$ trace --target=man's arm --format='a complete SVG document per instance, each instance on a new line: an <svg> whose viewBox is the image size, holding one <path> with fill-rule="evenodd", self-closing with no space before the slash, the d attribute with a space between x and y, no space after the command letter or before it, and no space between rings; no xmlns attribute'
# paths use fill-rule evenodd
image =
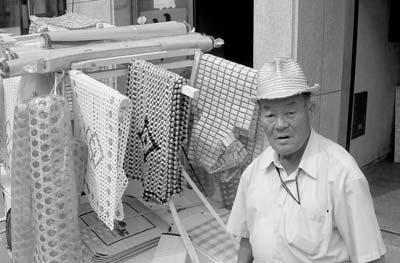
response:
<svg viewBox="0 0 400 263"><path fill-rule="evenodd" d="M240 243L238 255L238 263L251 263L253 260L252 248L248 238L244 238L242 237L240 241Z"/></svg>

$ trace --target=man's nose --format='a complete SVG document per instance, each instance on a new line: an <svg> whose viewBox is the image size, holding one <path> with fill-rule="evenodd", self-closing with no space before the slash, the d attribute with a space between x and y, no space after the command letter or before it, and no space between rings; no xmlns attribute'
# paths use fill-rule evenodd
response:
<svg viewBox="0 0 400 263"><path fill-rule="evenodd" d="M276 120L276 124L275 125L277 129L283 129L288 127L288 125L287 121L285 117L281 115L278 115Z"/></svg>

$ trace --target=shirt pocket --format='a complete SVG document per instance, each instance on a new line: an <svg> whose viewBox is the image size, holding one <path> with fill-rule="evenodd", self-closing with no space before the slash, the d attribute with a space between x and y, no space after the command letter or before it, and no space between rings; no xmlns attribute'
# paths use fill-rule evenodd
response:
<svg viewBox="0 0 400 263"><path fill-rule="evenodd" d="M286 215L284 223L285 225L284 230L284 234L289 246L298 250L310 256L318 254L321 248L325 235L324 227L327 217L326 213L316 211L310 212L300 205L296 204Z"/></svg>

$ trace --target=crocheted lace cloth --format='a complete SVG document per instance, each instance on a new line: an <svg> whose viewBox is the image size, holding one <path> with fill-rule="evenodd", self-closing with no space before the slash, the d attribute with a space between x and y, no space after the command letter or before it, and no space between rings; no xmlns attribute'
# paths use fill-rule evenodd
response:
<svg viewBox="0 0 400 263"><path fill-rule="evenodd" d="M122 220L124 216L121 198L126 188L128 181L123 168L123 164L127 142L130 120L132 112L132 107L129 99L115 90L98 81L93 79L82 73L78 73L74 74L70 74L71 81L74 92L74 119L78 128L77 135L87 143L89 160L87 166L87 173L85 179L85 183L86 193L92 207L102 221L112 230L114 226L114 220Z"/></svg>
<svg viewBox="0 0 400 263"><path fill-rule="evenodd" d="M17 102L18 96L18 90L21 77L15 77L11 78L1 79L0 88L0 98L1 102L0 104L1 108L0 117L0 126L2 129L0 133L2 134L0 137L1 142L0 147L0 162L4 162L6 170L9 172L11 167L11 156L12 144L13 128L14 112L15 106Z"/></svg>

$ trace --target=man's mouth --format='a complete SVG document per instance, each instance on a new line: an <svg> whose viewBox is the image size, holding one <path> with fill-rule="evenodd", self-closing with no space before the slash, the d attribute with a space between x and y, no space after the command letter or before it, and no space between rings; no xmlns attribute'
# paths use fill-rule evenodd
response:
<svg viewBox="0 0 400 263"><path fill-rule="evenodd" d="M282 142L287 142L285 141L289 140L290 136L286 135L280 135L282 136L278 136L276 137L277 141Z"/></svg>

